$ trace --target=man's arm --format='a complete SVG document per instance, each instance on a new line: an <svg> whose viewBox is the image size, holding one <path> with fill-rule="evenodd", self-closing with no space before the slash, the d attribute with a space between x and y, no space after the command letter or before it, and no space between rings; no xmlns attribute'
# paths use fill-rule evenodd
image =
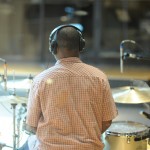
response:
<svg viewBox="0 0 150 150"><path fill-rule="evenodd" d="M112 122L112 120L108 121L103 121L102 124L102 133L104 133L110 126Z"/></svg>

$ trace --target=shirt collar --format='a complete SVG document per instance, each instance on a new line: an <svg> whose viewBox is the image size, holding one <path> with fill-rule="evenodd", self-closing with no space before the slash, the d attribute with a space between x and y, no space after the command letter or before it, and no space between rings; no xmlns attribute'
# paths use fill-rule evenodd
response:
<svg viewBox="0 0 150 150"><path fill-rule="evenodd" d="M57 60L56 65L62 63L69 63L67 62L72 63L79 63L83 62L79 59L81 58L75 57L70 57L66 58L63 58L59 60Z"/></svg>

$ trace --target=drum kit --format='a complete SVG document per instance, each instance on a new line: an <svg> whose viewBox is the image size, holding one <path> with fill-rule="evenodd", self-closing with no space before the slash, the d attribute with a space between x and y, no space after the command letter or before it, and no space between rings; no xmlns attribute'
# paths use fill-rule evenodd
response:
<svg viewBox="0 0 150 150"><path fill-rule="evenodd" d="M106 138L105 138L109 147L108 150L147 150L148 146L150 146L150 127L140 123L131 121L114 121L108 130L105 132ZM4 95L0 96L0 103L7 103L11 104L13 111L13 146L9 146L4 143L0 143L0 150L4 147L9 147L13 149L13 150L17 150L19 146L19 144L18 144L20 140L19 131L16 135L16 107L19 103L23 107L21 107L17 117L19 121L17 123L17 128L20 128L20 125L21 115L26 113L26 111L27 97L19 96L16 95L16 90L27 90L29 94L29 92L33 79L31 75L27 78L25 79L15 80L15 76L12 80L7 81L6 65L5 64L4 74L2 78L4 82L1 83L1 87L5 90L14 89L14 93L11 95ZM128 86L123 86L125 87L112 88L112 93L115 103L128 104L141 104L150 103L150 87ZM143 115L148 119L150 119L150 114L146 113L147 112L142 112L142 116Z"/></svg>
<svg viewBox="0 0 150 150"><path fill-rule="evenodd" d="M30 74L28 78L15 80L15 77L13 77L13 80L8 80L7 82L7 78L6 74L5 76L6 72L4 68L4 75L1 75L1 81L0 86L5 92L4 96L2 93L0 96L0 104L3 103L11 105L12 110L13 114L13 146L10 146L4 143L1 143L0 141L0 150L1 150L5 147L12 148L13 150L17 150L19 148L20 136L20 131L21 120L25 119L23 118L26 113L26 106L28 98L29 91L32 83L33 82L33 78ZM22 91L28 95L26 96L19 96L15 93L19 91ZM19 104L20 106L19 110L18 108L18 113L16 113L16 109ZM13 90L13 94L9 94L11 90Z"/></svg>
<svg viewBox="0 0 150 150"><path fill-rule="evenodd" d="M130 121L113 121L111 125L107 130L105 133L105 140L107 144L107 146L106 150L150 150L150 126L147 126L141 123ZM148 104L149 110L150 108L150 87L137 86L124 86L122 87L112 88L112 93L115 103L124 104ZM133 53L132 49L128 47L128 44L132 44L132 46L136 47L136 51L138 48L140 52L140 50L139 46L135 41L129 40L125 40L120 43L120 72L123 73L123 60L128 57L128 58L137 59L150 60L150 58L146 58L141 55L139 56ZM146 112L142 111L140 114L144 116L145 118L150 119L150 114ZM126 52L123 51L126 49L132 51L126 55ZM125 48L125 44L127 44L126 47L128 48Z"/></svg>
<svg viewBox="0 0 150 150"><path fill-rule="evenodd" d="M141 123L130 121L113 121L112 124L105 133L106 135L106 140L109 147L107 148L110 150L149 150L148 147L150 147L150 127L145 125ZM146 104L150 102L150 88L145 87L125 86L124 87L120 87L112 89L112 92L115 103L126 104ZM150 119L150 114L146 112L142 112L142 116L143 115L148 119Z"/></svg>
<svg viewBox="0 0 150 150"><path fill-rule="evenodd" d="M0 103L5 103L10 104L13 111L13 146L13 150L15 150L19 147L20 135L20 129L19 131L20 125L20 121L22 120L22 116L26 113L26 106L28 98L26 97L16 95L15 91L13 94L9 95L4 95L0 96ZM14 89L14 91L19 90L29 90L32 83L32 79L31 77L27 79L17 80L16 80L14 85L13 86L14 81L10 80L11 81L7 81L7 90L15 88ZM5 144L0 144L2 148L5 147L11 147ZM17 105L20 105L20 107L17 114L16 113L16 109ZM5 83L3 82L2 81L1 86L4 88ZM17 126L16 123L16 119L17 121ZM16 127L18 128L16 131ZM17 133L15 132L18 131ZM18 147L17 145L18 143Z"/></svg>
<svg viewBox="0 0 150 150"><path fill-rule="evenodd" d="M126 86L122 87L112 89L113 96L116 103L134 104L147 103L149 103L150 101L150 88L144 87L127 86Z"/></svg>

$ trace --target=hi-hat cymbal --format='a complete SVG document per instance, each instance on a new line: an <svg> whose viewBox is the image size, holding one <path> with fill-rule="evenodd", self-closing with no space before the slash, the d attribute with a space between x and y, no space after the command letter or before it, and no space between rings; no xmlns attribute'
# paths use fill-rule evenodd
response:
<svg viewBox="0 0 150 150"><path fill-rule="evenodd" d="M7 81L7 88L10 89L30 89L31 85L33 81L32 79L28 78L29 79L17 80L13 80ZM5 87L5 83L3 82L1 83L2 87Z"/></svg>
<svg viewBox="0 0 150 150"><path fill-rule="evenodd" d="M7 96L0 96L0 102L9 103L18 103L16 104L21 103L27 103L27 98L26 97L22 97L14 95L11 95Z"/></svg>
<svg viewBox="0 0 150 150"><path fill-rule="evenodd" d="M150 102L150 88L140 87L130 86L132 87L128 86L123 86L125 87L121 87L112 89L112 91L113 97L115 102L118 103L133 104L146 103Z"/></svg>

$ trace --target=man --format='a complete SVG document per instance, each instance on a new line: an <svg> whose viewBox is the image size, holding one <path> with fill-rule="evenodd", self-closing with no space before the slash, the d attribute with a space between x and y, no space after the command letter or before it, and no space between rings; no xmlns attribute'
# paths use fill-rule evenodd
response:
<svg viewBox="0 0 150 150"><path fill-rule="evenodd" d="M117 112L116 108L111 92L107 77L102 71L94 67L84 63L79 59L80 52L84 50L85 45L85 41L80 30L72 25L63 25L56 28L51 32L50 37L50 50L56 59L57 61L53 67L49 68L38 75L34 79L29 95L27 111L27 130L36 134L37 141L33 147L29 149L48 150L102 150L104 146L101 140L101 136L111 124L112 120L117 116Z"/></svg>

